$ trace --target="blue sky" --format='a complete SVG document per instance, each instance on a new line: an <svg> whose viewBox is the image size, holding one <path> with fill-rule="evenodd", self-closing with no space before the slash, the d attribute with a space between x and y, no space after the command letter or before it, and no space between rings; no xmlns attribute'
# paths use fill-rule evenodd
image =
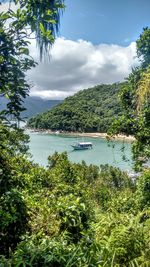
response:
<svg viewBox="0 0 150 267"><path fill-rule="evenodd" d="M138 37L141 32L143 27L150 26L150 0L65 0L66 9L61 20L61 25L60 30L61 36L64 36L65 38L73 40L82 39L92 42L94 44L104 43L111 44L128 45L131 41L135 41Z"/></svg>

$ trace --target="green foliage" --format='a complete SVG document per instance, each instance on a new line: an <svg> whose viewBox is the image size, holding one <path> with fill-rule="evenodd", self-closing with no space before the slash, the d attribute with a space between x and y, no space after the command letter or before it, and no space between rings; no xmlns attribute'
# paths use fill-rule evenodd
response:
<svg viewBox="0 0 150 267"><path fill-rule="evenodd" d="M7 106L7 110L2 110L1 115L2 119L11 114L10 119L19 119L21 111L25 110L22 106L23 99L28 95L29 90L29 86L26 81L25 76L26 71L30 69L35 66L34 62L27 54L25 49L27 49L28 42L23 40L24 34L24 30L16 31L16 28L12 26L12 27L6 30L5 21L3 18L3 12L1 15L0 26L1 38L0 45L1 57L0 55L1 67L1 75L0 82L1 86L0 91L0 97L4 96L9 99Z"/></svg>
<svg viewBox="0 0 150 267"><path fill-rule="evenodd" d="M21 236L29 229L28 224L29 218L27 210L30 206L29 203L30 203L29 199L25 199L25 192L29 191L34 189L33 176L38 181L37 185L44 183L44 179L39 182L39 175L40 171L38 167L34 169L34 176L32 173L32 164L23 157L27 150L26 142L29 138L19 129L17 124L21 118L21 112L25 109L22 105L23 101L28 95L30 86L26 81L26 72L37 65L36 64L30 55L28 46L30 42L31 34L34 34L40 49L40 55L42 58L43 52L43 48L48 52L48 47L52 45L54 41L56 32L58 31L59 19L59 12L64 6L62 1L31 1L33 0L21 1L16 0L12 1L17 5L18 4L16 11L11 10L11 4L10 2L8 11L0 13L0 66L1 73L0 78L0 98L4 98L8 99L7 108L1 111L0 116L0 202L0 218L1 222L0 235L0 253L9 256L11 250L15 250L17 243L21 240ZM10 128L6 126L6 122L11 124ZM1 261L5 262L3 256ZM12 123L13 119L16 123Z"/></svg>
<svg viewBox="0 0 150 267"><path fill-rule="evenodd" d="M97 202L100 206L102 210L107 210L109 207L109 201L111 201L111 193L108 187L100 181L100 183L97 182L95 188L94 192L95 198Z"/></svg>
<svg viewBox="0 0 150 267"><path fill-rule="evenodd" d="M123 172L118 168L110 166L106 164L107 165L102 165L100 166L101 170L101 177L103 177L103 181L112 191L113 189L122 190L126 188L130 188L134 187L134 185L132 181L125 172Z"/></svg>
<svg viewBox="0 0 150 267"><path fill-rule="evenodd" d="M27 161L25 169L25 160L22 155L25 153L27 148L25 144L27 139L26 137L20 129L12 129L0 123L0 134L1 138L0 143L0 219L1 223L0 228L0 253L8 255L10 249L15 249L16 245L20 240L22 234L25 233L28 228L28 218L26 206L24 199L20 191L20 189L25 187L26 184L24 180L23 172L27 170L31 164Z"/></svg>
<svg viewBox="0 0 150 267"><path fill-rule="evenodd" d="M28 46L30 40L34 35L40 50L41 59L44 52L44 50L48 56L48 49L54 42L56 34L58 31L60 12L64 7L63 1L59 0L59 1L52 0L48 1L26 0L28 1L13 1L16 5L18 4L19 6L16 11L11 10L11 3L8 11L0 13L0 31L1 35L0 44L0 59L1 71L0 82L1 86L0 91L0 98L4 96L10 100L7 104L7 109L3 110L0 115L1 119L20 119L20 113L25 109L22 105L24 99L28 96L30 87L25 78L26 72L37 65L29 54L29 50Z"/></svg>
<svg viewBox="0 0 150 267"><path fill-rule="evenodd" d="M1 138L0 143L0 178L1 176L0 183L0 193L2 194L8 191L12 188L16 188L20 185L22 184L22 179L21 181L17 171L18 166L22 166L23 168L23 158L21 157L21 153L22 155L27 152L27 147L26 143L28 139L28 136L24 135L22 130L18 129L13 130L6 126L0 123L0 134ZM30 163L28 163L28 166L30 166Z"/></svg>
<svg viewBox="0 0 150 267"><path fill-rule="evenodd" d="M121 225L116 227L112 230L111 235L108 241L108 249L110 254L114 255L114 261L122 266L128 266L128 263L135 258L141 255L142 250L143 250L145 245L144 242L144 236L143 231L140 226L138 227L134 225L125 226Z"/></svg>
<svg viewBox="0 0 150 267"><path fill-rule="evenodd" d="M140 203L140 205L142 209L147 207L147 209L150 205L150 173L149 171L145 171L138 181L138 185L137 192L138 199Z"/></svg>
<svg viewBox="0 0 150 267"><path fill-rule="evenodd" d="M57 201L58 219L61 221L60 226L60 233L67 231L68 234L75 244L76 243L83 237L83 232L84 232L88 229L90 221L91 213L92 213L89 206L85 203L85 199L82 195L82 197L78 197L72 194L68 194L68 195L64 197L60 197L58 203Z"/></svg>
<svg viewBox="0 0 150 267"><path fill-rule="evenodd" d="M61 155L56 152L53 156L49 156L48 161L49 159L50 164L50 168L52 168L52 175L55 177L57 177L57 182L61 182L64 181L68 184L72 184L72 185L76 182L77 178L77 173L74 167L70 162L69 163L68 157L66 152L62 153Z"/></svg>
<svg viewBox="0 0 150 267"><path fill-rule="evenodd" d="M106 165L99 168L92 165L86 166L85 162L76 164L69 161L66 153L60 154L56 153L49 158L49 165L47 170L29 162L25 158L19 159L18 155L9 158L9 162L14 164L14 172L10 172L9 180L12 181L9 187L9 191L5 191L1 197L1 216L3 220L2 229L1 243L5 249L1 253L6 256L1 258L1 263L11 264L11 266L35 266L75 266L118 266L130 266L131 261L136 260L139 264L148 261L149 243L148 231L149 225L149 213L145 209L141 215L141 204L144 196L144 204L148 195L148 191L144 191L143 175L139 180L137 187L126 175L118 169ZM149 170L144 175L146 185L149 177ZM142 208L149 208L148 199L146 204ZM11 254L8 252L12 249Z"/></svg>
<svg viewBox="0 0 150 267"><path fill-rule="evenodd" d="M124 109L123 116L119 120L114 122L113 126L111 127L110 134L114 134L121 133L128 135L134 135L135 139L136 139L134 143L132 148L133 154L133 159L135 163L135 169L140 170L143 163L147 162L150 157L150 96L150 77L149 73L150 59L150 28L145 28L136 43L137 45L137 54L141 61L141 66L138 67L132 70L132 72L129 76L126 83L122 86L122 90L120 96Z"/></svg>
<svg viewBox="0 0 150 267"><path fill-rule="evenodd" d="M23 198L19 191L15 189L9 191L4 194L1 195L0 200L0 222L1 220L0 229L0 253L8 255L10 249L14 249L20 240L21 235L27 231L28 227L28 218L26 206L24 202Z"/></svg>
<svg viewBox="0 0 150 267"><path fill-rule="evenodd" d="M70 131L89 132L106 132L111 124L114 118L118 118L121 114L121 107L118 99L118 95L121 85L122 84L115 84L111 85L101 85L88 89L79 92L73 96L66 98L63 103L59 104L51 110L35 117L30 119L28 123L29 126L35 128L42 128L46 129Z"/></svg>
<svg viewBox="0 0 150 267"><path fill-rule="evenodd" d="M128 189L123 190L121 194L119 192L119 194L117 193L112 196L111 199L107 205L109 208L110 206L110 201L111 203L111 207L112 211L114 208L117 212L122 213L135 214L135 216L138 212L139 208L139 204L136 197L135 198L135 194L131 189L127 188Z"/></svg>
<svg viewBox="0 0 150 267"><path fill-rule="evenodd" d="M109 209L114 209L114 207L117 212L136 212L137 209L136 204L134 200L133 193L135 189L135 185L133 181L129 178L125 172L121 172L119 168L117 168L107 165L101 165L100 167L100 171L99 175L100 179L95 179L93 186L94 184L93 194L96 201L101 208L101 209L105 211Z"/></svg>
<svg viewBox="0 0 150 267"><path fill-rule="evenodd" d="M85 237L83 242L79 242L77 246L75 244L71 243L65 238L62 239L60 238L51 239L47 238L43 239L43 241L37 241L35 237L29 238L21 243L13 259L13 266L17 266L15 265L21 266L22 264L26 264L26 266L51 266L68 267L75 266L73 267L84 266L82 267L91 266L102 266L98 264L98 256L94 254L94 249L97 246L91 244L89 237Z"/></svg>
<svg viewBox="0 0 150 267"><path fill-rule="evenodd" d="M139 58L140 56L142 63L142 67L148 67L148 66L150 63L150 30L147 26L146 28L144 28L142 33L136 43L137 43L137 52Z"/></svg>
<svg viewBox="0 0 150 267"><path fill-rule="evenodd" d="M12 21L10 26L15 28L17 32L20 32L20 30L24 30L24 38L26 37L30 37L33 32L35 34L35 38L39 47L40 51L40 56L42 56L43 50L48 51L49 46L50 46L54 43L55 37L58 31L59 27L60 17L60 13L64 8L64 1L62 0L52 0L48 1L28 0L24 1L18 0L12 0L16 4L14 5L19 5L16 12L12 10L11 9L11 4L9 11L5 13L2 13L2 20L6 20L11 17ZM25 54L29 54L27 48L21 48ZM27 27L28 31L28 35L25 30Z"/></svg>

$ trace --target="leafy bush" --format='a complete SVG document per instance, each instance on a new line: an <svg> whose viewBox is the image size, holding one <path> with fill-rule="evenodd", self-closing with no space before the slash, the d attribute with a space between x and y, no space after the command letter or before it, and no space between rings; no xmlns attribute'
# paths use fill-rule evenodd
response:
<svg viewBox="0 0 150 267"><path fill-rule="evenodd" d="M16 154L8 158L9 166L12 171L4 176L8 179L3 188L3 192L1 195L1 204L0 214L2 223L1 226L1 252L0 265L5 266L80 266L86 267L89 266L117 266L121 267L130 266L136 262L136 264L141 264L149 261L149 228L150 224L148 191L149 171L145 172L138 180L137 188L125 173L116 168L106 165L98 167L93 165L87 166L84 162L76 164L69 161L66 153L60 154L56 153L49 158L49 164L47 170L41 167ZM5 159L8 155L4 153ZM143 210L141 214L141 207Z"/></svg>
<svg viewBox="0 0 150 267"><path fill-rule="evenodd" d="M75 195L70 194L65 197L60 197L58 203L57 201L58 218L61 222L60 223L60 233L67 231L67 232L72 239L75 243L79 241L82 237L84 232L89 228L90 221L92 216L92 212L88 204L87 204L83 198L74 196Z"/></svg>
<svg viewBox="0 0 150 267"><path fill-rule="evenodd" d="M0 197L0 223L1 221L0 228L0 253L8 255L10 249L15 249L15 248L17 244L21 239L21 235L25 233L27 231L28 227L28 216L26 206L20 192L15 189L12 190L7 192Z"/></svg>
<svg viewBox="0 0 150 267"><path fill-rule="evenodd" d="M140 177L138 181L137 192L137 197L139 202L142 209L146 207L150 207L150 170L146 170L148 171L145 171L141 177Z"/></svg>
<svg viewBox="0 0 150 267"><path fill-rule="evenodd" d="M134 188L134 184L133 182L128 176L125 172L123 172L118 168L111 166L110 167L107 163L106 165L102 165L100 166L101 172L101 177L102 177L105 184L111 189L118 190L122 190L126 188Z"/></svg>
<svg viewBox="0 0 150 267"><path fill-rule="evenodd" d="M121 225L122 226L118 226L112 230L108 243L107 247L109 252L114 258L114 262L123 266L127 266L129 263L131 261L137 257L141 256L144 248L145 247L143 230L141 227L137 227L136 225L125 226Z"/></svg>

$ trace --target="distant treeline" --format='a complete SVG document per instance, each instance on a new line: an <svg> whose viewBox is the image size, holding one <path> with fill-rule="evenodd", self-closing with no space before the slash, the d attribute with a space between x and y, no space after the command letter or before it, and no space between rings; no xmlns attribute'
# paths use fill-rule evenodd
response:
<svg viewBox="0 0 150 267"><path fill-rule="evenodd" d="M24 99L22 99L23 101L22 105L25 109L21 114L21 118L25 119L30 118L37 115L39 113L45 112L46 111L50 109L61 102L60 100L46 100L39 97L33 97L29 96ZM7 104L8 106L9 100L7 98L3 97L0 100L0 111L7 109Z"/></svg>
<svg viewBox="0 0 150 267"><path fill-rule="evenodd" d="M116 83L111 85L103 85L105 84L95 86L95 87L80 91L73 96L66 98L63 103L59 104L48 111L38 115L36 117L29 119L28 126L35 128L39 128L55 130L75 131L84 132L106 132L114 119L119 117L122 113L122 109L120 103L118 95L122 85L122 83Z"/></svg>

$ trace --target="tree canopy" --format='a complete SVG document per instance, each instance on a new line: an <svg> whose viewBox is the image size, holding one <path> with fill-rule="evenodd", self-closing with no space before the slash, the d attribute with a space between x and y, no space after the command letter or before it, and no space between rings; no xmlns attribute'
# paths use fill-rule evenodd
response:
<svg viewBox="0 0 150 267"><path fill-rule="evenodd" d="M54 42L57 31L58 33L59 24L59 20L60 12L64 7L63 1L59 0L41 1L30 0L24 1L20 0L16 0L12 2L14 2L17 8L16 11L11 9L11 1L8 11L0 13L0 31L1 35L0 44L0 69L1 73L0 80L0 98L4 96L9 99L9 103L7 105L7 110L4 110L1 114L1 119L8 119L8 115L11 115L10 119L20 119L20 112L25 109L22 106L24 98L28 95L30 86L26 80L26 73L30 68L37 66L33 59L30 55L28 46L31 38L35 38L37 42L40 52L41 59L44 52L48 57L49 53L48 49Z"/></svg>
<svg viewBox="0 0 150 267"><path fill-rule="evenodd" d="M141 61L141 65L133 69L132 72L127 79L126 83L122 86L122 90L120 96L124 110L123 116L117 121L113 125L111 131L112 135L120 132L126 134L131 134L135 136L136 140L133 145L133 155L135 162L135 168L138 169L150 158L150 74L149 76L150 70L150 28L144 28L142 33L136 43L137 45L137 55Z"/></svg>

